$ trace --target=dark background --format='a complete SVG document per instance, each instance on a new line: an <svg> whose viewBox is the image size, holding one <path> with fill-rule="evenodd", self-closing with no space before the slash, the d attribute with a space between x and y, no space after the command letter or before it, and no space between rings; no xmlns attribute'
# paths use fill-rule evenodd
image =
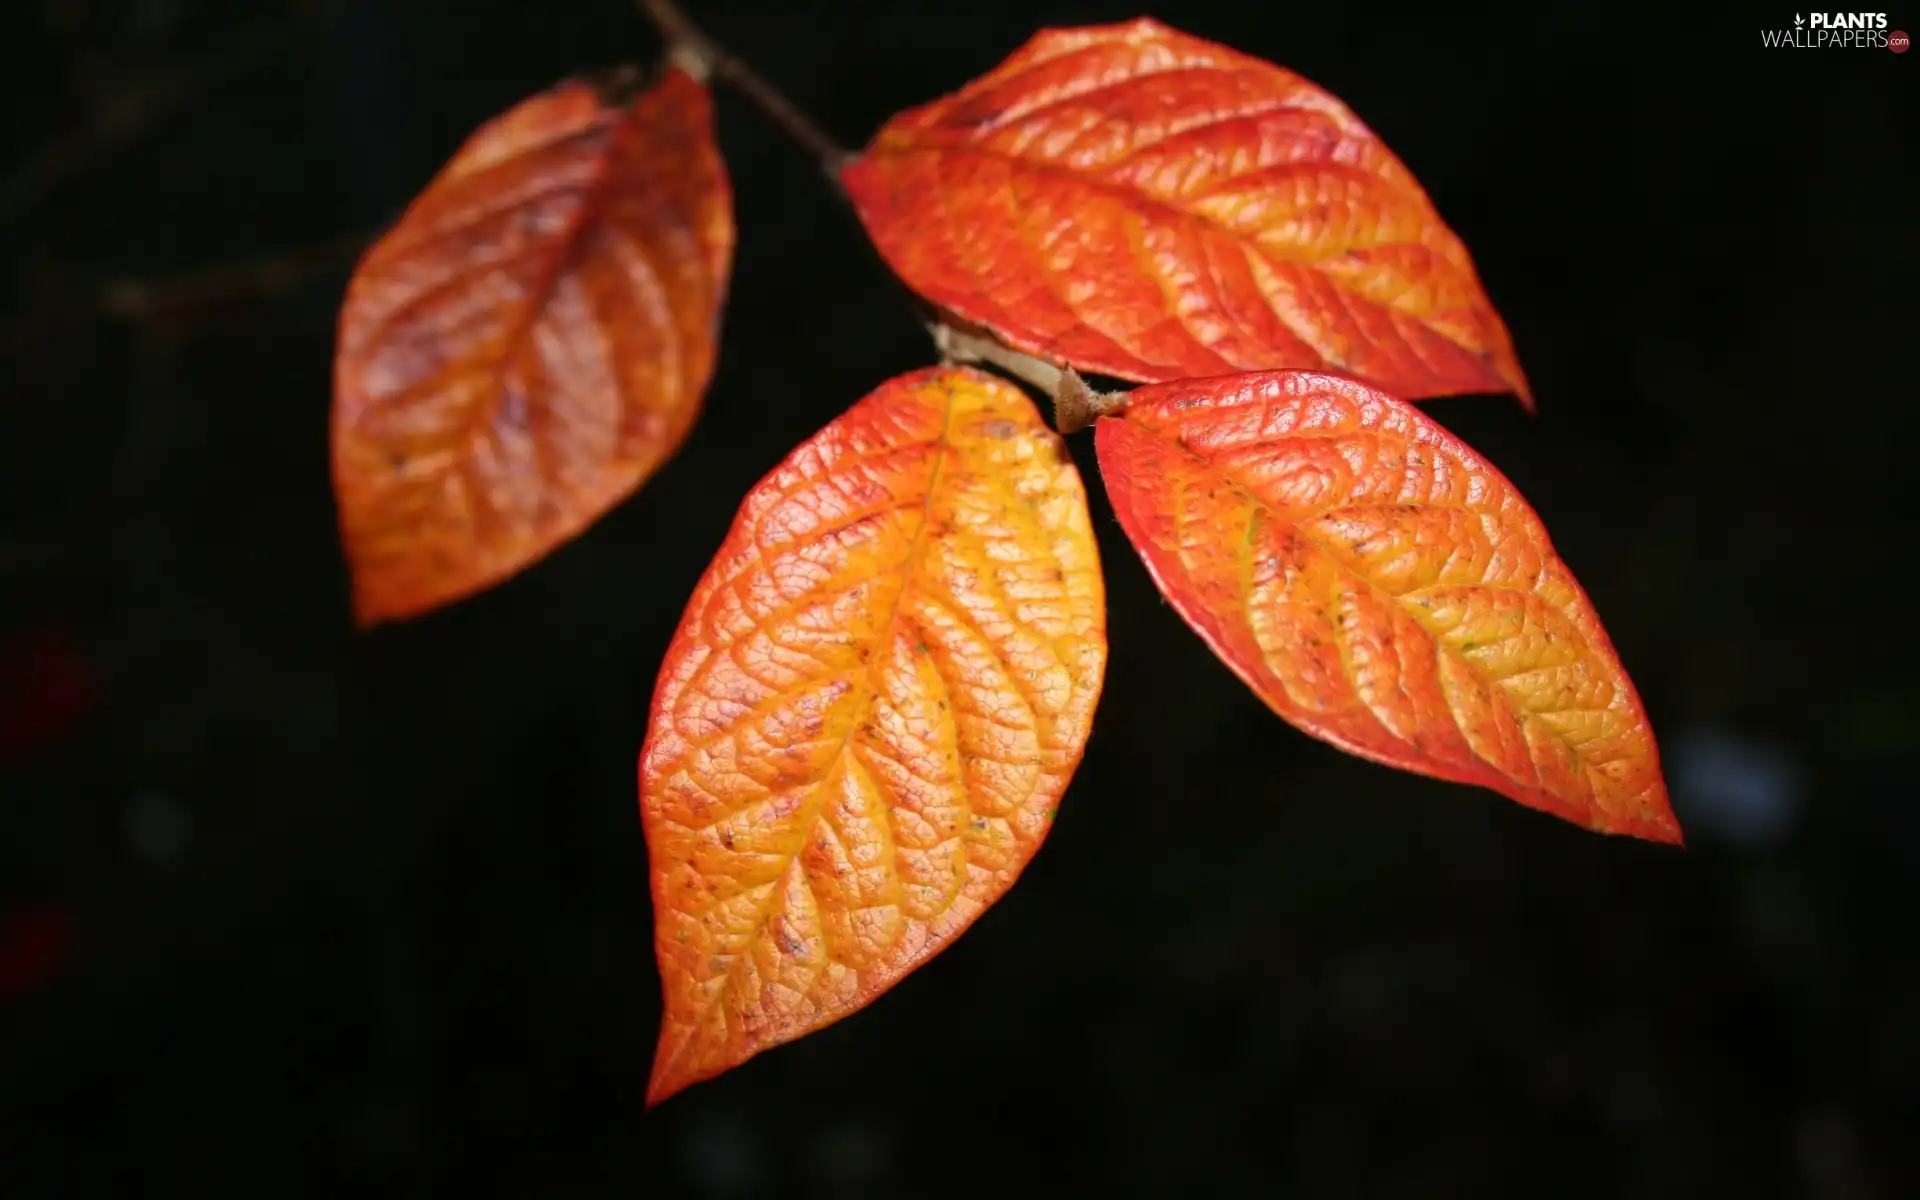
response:
<svg viewBox="0 0 1920 1200"><path fill-rule="evenodd" d="M359 236L389 222L475 124L575 70L654 60L658 39L625 1L265 3L260 0L21 0L0 16L9 101L0 195L0 871L0 1195L946 1196L1040 1183L1087 1195L1896 1197L1916 1192L1920 705L1911 679L1916 251L1916 54L1760 48L1788 10L1178 2L1156 16L1294 68L1345 98L1412 167L1472 250L1539 394L1538 419L1505 398L1449 398L1427 409L1499 465L1536 504L1603 616L1653 715L1689 851L1593 836L1485 793L1393 773L1321 747L1268 714L1159 600L1094 489L1111 599L1112 664L1095 734L1050 842L1017 888L953 948L864 1013L643 1113L659 1000L634 768L659 655L742 494L790 448L884 378L930 361L926 337L814 168L729 92L718 101L742 234L721 363L702 422L673 465L579 540L498 590L412 624L353 634L330 490L327 434L333 318ZM1127 19L1132 5L689 3L690 10L846 141L993 66L1039 25Z"/></svg>

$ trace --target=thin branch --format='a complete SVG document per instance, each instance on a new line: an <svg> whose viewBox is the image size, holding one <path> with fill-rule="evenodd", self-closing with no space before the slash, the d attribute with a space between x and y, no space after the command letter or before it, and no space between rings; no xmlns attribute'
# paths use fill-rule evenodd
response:
<svg viewBox="0 0 1920 1200"><path fill-rule="evenodd" d="M758 109L811 154L842 196L847 193L839 175L854 155L838 145L807 116L764 79L699 29L671 0L635 0L640 10L659 28L669 44L669 59L699 79L718 77L742 92ZM992 366L1041 391L1054 400L1056 429L1064 435L1085 427L1098 417L1119 411L1126 402L1127 392L1103 393L1093 390L1076 371L1008 347L985 331L963 325L950 315L940 314L926 326L944 363L978 363Z"/></svg>
<svg viewBox="0 0 1920 1200"><path fill-rule="evenodd" d="M944 363L981 363L994 366L1052 396L1060 389L1066 373L1061 367L1008 347L987 335L963 329L945 321L936 321L926 326Z"/></svg>
<svg viewBox="0 0 1920 1200"><path fill-rule="evenodd" d="M139 323L179 316L195 309L237 300L270 297L288 292L312 277L350 264L377 236L369 231L357 231L282 254L246 259L159 278L127 278L108 282L83 294L78 300L42 307L32 319L0 329L0 354L64 329L102 319Z"/></svg>
<svg viewBox="0 0 1920 1200"><path fill-rule="evenodd" d="M822 171L841 190L840 173L854 155L838 144L805 114L759 74L731 54L699 28L670 0L635 0L642 13L657 26L668 42L671 60L698 78L718 77L740 92L815 159Z"/></svg>
<svg viewBox="0 0 1920 1200"><path fill-rule="evenodd" d="M357 231L279 255L222 264L158 280L122 279L101 291L101 310L109 315L136 320L235 299L281 294L314 275L342 267L358 257L373 241L375 233Z"/></svg>
<svg viewBox="0 0 1920 1200"><path fill-rule="evenodd" d="M979 363L994 366L1035 387L1053 399L1055 407L1055 427L1062 435L1079 431L1100 416L1116 412L1125 405L1127 392L1104 393L1093 390L1071 366L1063 367L1006 346L985 333L970 331L941 320L926 325L944 363Z"/></svg>
<svg viewBox="0 0 1920 1200"><path fill-rule="evenodd" d="M134 86L99 107L87 124L48 145L0 182L0 223L11 221L56 193L66 183L104 161L112 151L261 63L338 15L342 6L330 0L304 5L300 18L290 25L278 19L244 31L202 57L140 86Z"/></svg>

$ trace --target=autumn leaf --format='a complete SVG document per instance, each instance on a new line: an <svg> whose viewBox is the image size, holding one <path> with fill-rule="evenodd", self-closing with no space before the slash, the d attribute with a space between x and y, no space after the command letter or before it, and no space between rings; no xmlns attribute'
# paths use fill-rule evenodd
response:
<svg viewBox="0 0 1920 1200"><path fill-rule="evenodd" d="M1339 100L1290 71L1144 19L1125 24L1042 31L994 70L957 93L892 119L842 176L873 242L903 282L936 304L1023 351L1089 371L1145 382L1281 367L1334 369L1412 398L1512 390L1531 408L1531 396L1504 325L1482 288L1467 252L1405 166Z"/></svg>
<svg viewBox="0 0 1920 1200"><path fill-rule="evenodd" d="M1647 716L1590 603L1519 492L1486 461L1408 404L1347 378L1315 372L1281 371L1156 385L1134 391L1122 412L1094 424L1100 469L1121 524L1169 601L1223 661L1279 715L1314 737L1385 765L1493 789L1524 804L1599 831L1679 844Z"/></svg>
<svg viewBox="0 0 1920 1200"><path fill-rule="evenodd" d="M889 381L801 446L748 495L721 550L693 595L664 661L640 767L641 812L650 855L665 1009L649 1104L857 1011L944 948L1010 887L1042 842L1087 738L1106 663L1104 592L1083 486L1063 446L1019 389L971 369L934 368Z"/></svg>
<svg viewBox="0 0 1920 1200"><path fill-rule="evenodd" d="M713 133L709 92L684 72L670 68L654 86L627 100L575 81L532 98L479 129L359 264L340 316L333 422L335 485L360 624L411 617L473 594L510 577L579 533L653 474L690 432L711 373L734 241L730 189Z"/></svg>

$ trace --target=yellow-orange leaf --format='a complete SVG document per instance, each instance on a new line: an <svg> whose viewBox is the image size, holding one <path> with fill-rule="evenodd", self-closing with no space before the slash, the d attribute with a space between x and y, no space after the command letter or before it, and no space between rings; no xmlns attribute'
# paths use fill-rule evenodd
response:
<svg viewBox="0 0 1920 1200"><path fill-rule="evenodd" d="M640 767L641 812L650 855L665 1010L649 1103L857 1011L946 946L1010 887L1040 845L1084 746L1105 670L1104 592L1081 481L1064 448L1022 391L978 371L942 368L911 373L886 383L800 447L748 495L721 550L693 595L663 663Z"/></svg>
<svg viewBox="0 0 1920 1200"><path fill-rule="evenodd" d="M1590 603L1517 490L1488 463L1413 407L1353 380L1315 372L1279 371L1159 385L1135 390L1122 413L1095 422L1100 470L1122 526L1166 597L1223 661L1282 718L1337 747L1391 766L1484 787L1594 830L1678 843L1651 729L1637 695Z"/></svg>
<svg viewBox="0 0 1920 1200"><path fill-rule="evenodd" d="M670 68L655 85L628 101L575 81L532 98L477 131L358 266L340 316L333 420L334 472L343 540L353 574L355 612L362 625L417 615L495 585L562 545L639 486L678 448L694 422L711 370L734 242L730 189L714 136L708 91L684 72Z"/></svg>
<svg viewBox="0 0 1920 1200"><path fill-rule="evenodd" d="M896 273L921 295L1019 349L1090 371L1150 382L1263 368L1332 368L1412 397L1511 390L1532 404L1505 326L1483 290L1467 252L1405 165L1338 99L1288 70L1143 19L1124 24L1042 31L993 71L946 98L893 118L842 175L869 234Z"/></svg>

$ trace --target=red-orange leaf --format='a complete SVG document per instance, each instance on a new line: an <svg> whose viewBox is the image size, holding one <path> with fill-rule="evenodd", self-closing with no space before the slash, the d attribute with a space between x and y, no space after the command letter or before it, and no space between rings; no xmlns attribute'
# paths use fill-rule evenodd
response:
<svg viewBox="0 0 1920 1200"><path fill-rule="evenodd" d="M673 69L635 99L615 101L586 83L569 83L526 101L477 131L358 266L341 313L333 422L335 487L361 624L411 617L495 585L565 543L639 486L678 448L694 422L711 370L734 241L730 189L713 133L709 94L686 73Z"/></svg>
<svg viewBox="0 0 1920 1200"><path fill-rule="evenodd" d="M1279 715L1303 730L1354 754L1406 770L1486 787L1591 829L1678 844L1681 833L1669 807L1653 736L1637 695L1589 602L1519 492L1489 464L1413 407L1353 380L1316 372L1282 371L1156 385L1135 391L1122 413L1095 422L1100 470L1121 523L1166 597L1223 661Z"/></svg>
<svg viewBox="0 0 1920 1200"><path fill-rule="evenodd" d="M1504 325L1483 291L1468 255L1404 165L1338 99L1289 71L1144 19L1126 24L1042 31L994 71L948 97L893 118L843 176L868 232L895 272L921 295L1017 348L1086 370L1147 382L1265 368L1331 368L1414 398L1512 390L1531 408L1530 394Z"/></svg>
<svg viewBox="0 0 1920 1200"><path fill-rule="evenodd" d="M1104 593L1081 478L1024 393L979 371L940 368L891 380L800 447L748 495L720 552L695 592L664 660L640 767L641 812L650 855L665 1010L649 1103L857 1011L946 946L1008 889L1043 841L1062 792L1080 759L1105 670Z"/></svg>

